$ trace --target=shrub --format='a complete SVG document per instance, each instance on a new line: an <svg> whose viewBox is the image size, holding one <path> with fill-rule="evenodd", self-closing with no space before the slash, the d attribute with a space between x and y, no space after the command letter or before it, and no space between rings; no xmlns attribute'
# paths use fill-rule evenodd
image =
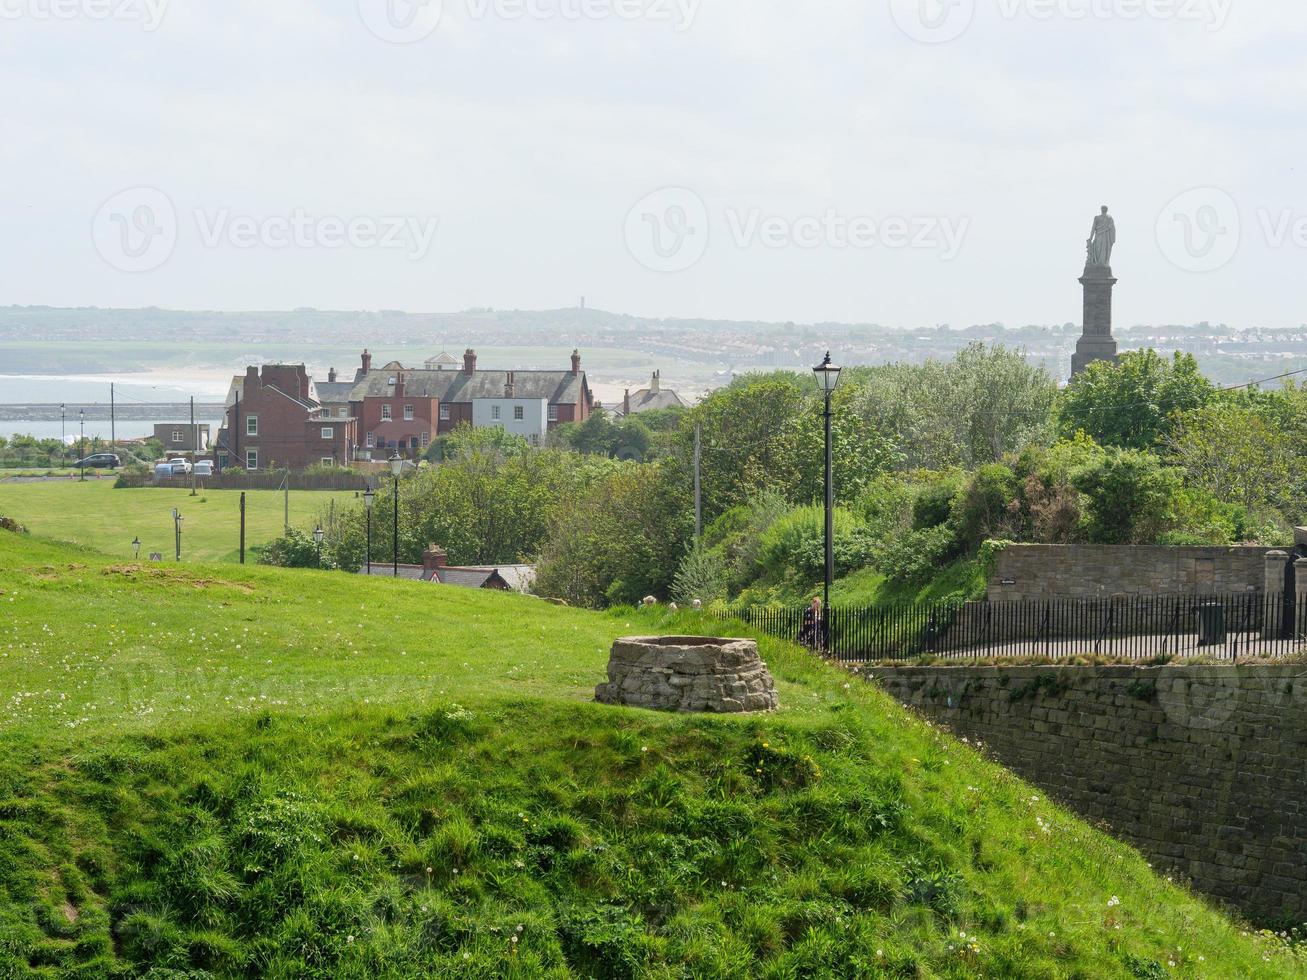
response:
<svg viewBox="0 0 1307 980"><path fill-rule="evenodd" d="M689 604L697 599L706 604L725 596L727 589L727 566L719 550L705 547L700 541L691 546L677 571L672 588L672 596L676 601Z"/></svg>
<svg viewBox="0 0 1307 980"><path fill-rule="evenodd" d="M273 540L264 547L257 560L259 564L291 568L313 568L317 567L332 568L336 567L332 555L318 546L311 536L295 528L290 528L279 538Z"/></svg>
<svg viewBox="0 0 1307 980"><path fill-rule="evenodd" d="M814 505L794 509L772 525L763 537L759 559L765 574L773 580L798 580L805 583L818 580L824 573L824 508ZM836 575L843 575L868 565L872 556L872 543L865 526L851 512L838 507L833 514Z"/></svg>

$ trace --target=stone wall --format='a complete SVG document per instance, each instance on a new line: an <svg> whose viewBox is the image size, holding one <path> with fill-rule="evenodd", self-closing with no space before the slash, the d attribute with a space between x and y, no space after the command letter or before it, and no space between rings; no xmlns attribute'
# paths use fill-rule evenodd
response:
<svg viewBox="0 0 1307 980"><path fill-rule="evenodd" d="M1009 544L999 555L988 585L988 598L992 601L1038 598L1105 598L1115 594L1220 594L1262 590L1265 582L1265 555L1273 549L1262 547L1187 547Z"/></svg>
<svg viewBox="0 0 1307 980"><path fill-rule="evenodd" d="M980 741L1003 763L1087 819L1103 823L1142 851L1158 868L1173 869L1191 878L1196 888L1263 923L1307 922L1307 666L872 668L865 671L896 698L961 735Z"/></svg>
<svg viewBox="0 0 1307 980"><path fill-rule="evenodd" d="M672 711L731 713L774 710L779 706L773 678L765 662L761 660L756 641L749 639L724 639L704 637L670 636L666 637L628 637L617 640L612 646L608 668L609 681L596 687L597 702Z"/></svg>

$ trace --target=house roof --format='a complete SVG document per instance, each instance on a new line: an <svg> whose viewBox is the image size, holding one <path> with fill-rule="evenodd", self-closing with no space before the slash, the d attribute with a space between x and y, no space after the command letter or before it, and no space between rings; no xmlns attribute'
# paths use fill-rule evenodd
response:
<svg viewBox="0 0 1307 980"><path fill-rule="evenodd" d="M481 569L453 568L446 567L436 569L432 580L445 585L458 586L479 589L485 588L493 584L505 589L511 588L508 582L494 569L485 570Z"/></svg>
<svg viewBox="0 0 1307 980"><path fill-rule="evenodd" d="M630 415L653 410L682 407L688 407L675 391L667 389L656 391L646 388L630 394Z"/></svg>
<svg viewBox="0 0 1307 980"><path fill-rule="evenodd" d="M318 401L324 403L344 403L349 401L351 393L354 387L354 382L324 382L314 381L314 387Z"/></svg>
<svg viewBox="0 0 1307 980"><path fill-rule="evenodd" d="M457 358L446 352L441 352L440 354L426 360L424 366L428 369L437 369L444 366L460 366L462 362Z"/></svg>
<svg viewBox="0 0 1307 980"><path fill-rule="evenodd" d="M513 380L513 397L524 400L543 399L553 404L577 403L588 389L584 372L575 375L569 370L536 371L526 370L477 370L471 376L463 371L404 370L402 374L404 397L435 398L445 402L468 403L476 399L502 399L511 373ZM372 370L353 387L350 400L359 402L368 397L395 397L399 387L387 384L398 372L385 370Z"/></svg>
<svg viewBox="0 0 1307 980"><path fill-rule="evenodd" d="M398 567L399 578L414 580L425 580L426 572L422 565L401 564ZM394 577L394 567L392 563L387 563L372 562L370 575L374 577ZM365 575L370 574L366 565L358 569L358 574Z"/></svg>
<svg viewBox="0 0 1307 980"><path fill-rule="evenodd" d="M496 571L500 576L515 591L527 592L534 583L536 575L536 566L527 564L517 565L481 566L465 566L465 570L484 572Z"/></svg>

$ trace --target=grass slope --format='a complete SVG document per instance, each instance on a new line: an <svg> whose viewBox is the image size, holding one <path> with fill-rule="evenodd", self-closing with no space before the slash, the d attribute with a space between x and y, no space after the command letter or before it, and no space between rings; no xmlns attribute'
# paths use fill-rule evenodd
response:
<svg viewBox="0 0 1307 980"><path fill-rule="evenodd" d="M140 537L142 558L155 551L171 562L174 552L172 509L177 507L183 515L183 560L188 561L237 561L239 556L239 490L203 490L194 498L188 490L167 488L114 489L112 480L0 484L0 513L45 535L114 555L132 557L131 540ZM247 491L247 550L267 542L283 533L284 495L277 491ZM291 525L311 528L334 499L338 506L354 500L353 492L291 492L290 517Z"/></svg>
<svg viewBox="0 0 1307 980"><path fill-rule="evenodd" d="M884 695L786 645L764 640L765 654L779 680L783 710L761 718L683 717L597 706L588 701L614 635L691 627L665 612L584 613L518 597L326 574L251 568L138 568L0 533L0 976L552 977L1233 977L1302 975L1293 953L1241 930L1185 891L1156 877L1136 853L1071 817L1010 774L891 703Z"/></svg>

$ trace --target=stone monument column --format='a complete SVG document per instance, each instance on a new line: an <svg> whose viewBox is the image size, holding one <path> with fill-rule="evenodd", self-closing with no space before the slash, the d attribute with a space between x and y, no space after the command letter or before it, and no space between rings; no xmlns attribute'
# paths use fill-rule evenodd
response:
<svg viewBox="0 0 1307 980"><path fill-rule="evenodd" d="M1118 280L1113 276L1110 261L1116 238L1115 222L1105 205L1095 218L1087 244L1087 260L1083 275L1079 280L1083 290L1083 321L1082 336L1078 342L1072 365L1072 376L1079 374L1092 362L1102 360L1116 363L1118 347L1112 335L1112 290Z"/></svg>

